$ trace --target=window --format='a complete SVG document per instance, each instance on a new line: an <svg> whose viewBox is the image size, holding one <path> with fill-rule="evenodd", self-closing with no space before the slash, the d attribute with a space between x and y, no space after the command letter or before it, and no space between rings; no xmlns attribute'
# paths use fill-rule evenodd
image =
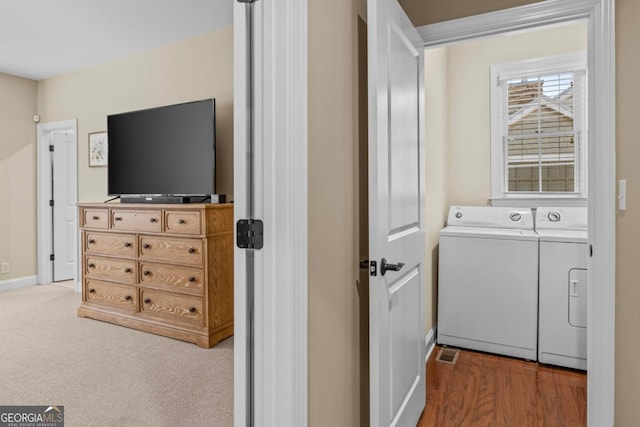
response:
<svg viewBox="0 0 640 427"><path fill-rule="evenodd" d="M492 203L497 204L513 204L513 200L540 205L545 201L555 204L577 204L586 203L586 142L586 54L571 54L495 65L491 67L492 137Z"/></svg>

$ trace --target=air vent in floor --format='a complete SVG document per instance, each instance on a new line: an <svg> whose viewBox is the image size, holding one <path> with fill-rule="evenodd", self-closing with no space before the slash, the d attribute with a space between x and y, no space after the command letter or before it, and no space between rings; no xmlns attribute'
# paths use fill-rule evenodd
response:
<svg viewBox="0 0 640 427"><path fill-rule="evenodd" d="M450 364L455 364L459 355L460 350L456 349L446 348L441 348L436 358L436 362L437 361Z"/></svg>

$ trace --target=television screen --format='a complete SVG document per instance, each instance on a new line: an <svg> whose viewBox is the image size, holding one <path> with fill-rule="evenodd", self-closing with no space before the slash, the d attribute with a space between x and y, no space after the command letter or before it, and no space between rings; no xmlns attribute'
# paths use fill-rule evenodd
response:
<svg viewBox="0 0 640 427"><path fill-rule="evenodd" d="M113 196L126 195L210 195L215 193L215 99L199 101L130 112L108 116L108 193Z"/></svg>

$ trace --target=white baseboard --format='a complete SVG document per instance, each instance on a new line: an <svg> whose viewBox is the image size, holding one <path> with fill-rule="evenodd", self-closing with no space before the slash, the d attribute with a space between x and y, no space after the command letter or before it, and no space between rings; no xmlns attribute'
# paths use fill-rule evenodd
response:
<svg viewBox="0 0 640 427"><path fill-rule="evenodd" d="M0 291L16 289L36 285L38 284L38 276L34 275L25 277L0 281Z"/></svg>
<svg viewBox="0 0 640 427"><path fill-rule="evenodd" d="M436 334L437 330L437 324L434 324L432 328L429 332L425 338L425 342L426 354L425 363L429 358L432 352L435 347Z"/></svg>

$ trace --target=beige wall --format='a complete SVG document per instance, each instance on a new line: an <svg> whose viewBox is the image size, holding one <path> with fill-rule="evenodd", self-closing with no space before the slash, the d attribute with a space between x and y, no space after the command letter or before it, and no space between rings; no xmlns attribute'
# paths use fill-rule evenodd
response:
<svg viewBox="0 0 640 427"><path fill-rule="evenodd" d="M491 194L490 150L491 146L490 121L490 66L493 64L587 50L586 21L574 24L558 26L541 30L460 43L447 47L448 91L449 100L448 119L449 154L448 181L449 202L453 205L486 205Z"/></svg>
<svg viewBox="0 0 640 427"><path fill-rule="evenodd" d="M640 239L640 150L640 122L637 117L640 110L640 57L638 53L638 40L640 40L640 3L636 0L616 0L616 125L617 175L619 179L627 178L627 211L618 214L616 236L616 328L615 423L616 427L632 427L640 425L640 410L639 406L640 386L640 369L637 356L640 352L640 341L637 336L640 329L640 250L638 246Z"/></svg>
<svg viewBox="0 0 640 427"><path fill-rule="evenodd" d="M216 143L217 167L216 176L218 193L231 195L233 190L233 32L231 27L171 44L122 59L51 78L38 82L38 110L43 122L50 122L78 118L79 202L104 201L107 197L107 168L88 168L88 133L106 130L106 117L110 114L208 98L216 97Z"/></svg>
<svg viewBox="0 0 640 427"><path fill-rule="evenodd" d="M425 147L426 162L425 167L425 205L425 225L426 247L425 253L426 303L426 316L425 335L430 331L437 321L437 297L438 253L439 233L445 224L449 206L447 189L448 185L448 92L447 47L433 48L425 52L425 110L426 118Z"/></svg>
<svg viewBox="0 0 640 427"><path fill-rule="evenodd" d="M36 81L12 76L0 73L0 263L10 262L10 273L0 275L0 281L28 276L37 275L36 249L36 126L32 119L36 111Z"/></svg>
<svg viewBox="0 0 640 427"><path fill-rule="evenodd" d="M308 197L309 225L309 426L314 427L353 427L359 425L359 350L358 297L356 283L358 276L358 201L357 182L358 138L357 91L357 2L340 0L309 0L309 102L308 121L309 192Z"/></svg>

